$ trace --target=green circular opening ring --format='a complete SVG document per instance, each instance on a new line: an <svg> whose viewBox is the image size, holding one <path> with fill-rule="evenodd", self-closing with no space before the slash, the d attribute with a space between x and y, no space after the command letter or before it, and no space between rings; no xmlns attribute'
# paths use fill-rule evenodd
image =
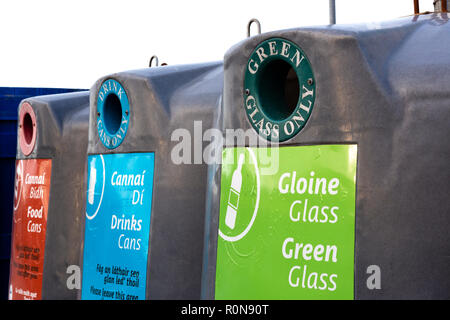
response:
<svg viewBox="0 0 450 320"><path fill-rule="evenodd" d="M297 135L303 128L308 120L313 109L315 98L315 81L311 65L306 55L300 47L288 40L280 38L272 38L260 43L251 54L246 67L244 82L244 106L249 121L253 128L257 131L259 135L270 141L285 141Z"/></svg>

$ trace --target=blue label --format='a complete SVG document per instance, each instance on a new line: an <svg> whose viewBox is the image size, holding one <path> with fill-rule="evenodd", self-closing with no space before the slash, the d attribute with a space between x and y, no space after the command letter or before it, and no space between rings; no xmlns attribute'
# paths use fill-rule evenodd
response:
<svg viewBox="0 0 450 320"><path fill-rule="evenodd" d="M129 153L120 154L90 155L88 159L87 197L82 288L82 299L94 300L99 299L132 300L145 298L147 264L154 169L154 153Z"/></svg>

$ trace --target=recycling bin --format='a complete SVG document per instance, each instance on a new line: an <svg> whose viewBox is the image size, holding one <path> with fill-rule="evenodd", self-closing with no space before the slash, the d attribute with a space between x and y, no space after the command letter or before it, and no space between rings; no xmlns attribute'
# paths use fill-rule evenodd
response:
<svg viewBox="0 0 450 320"><path fill-rule="evenodd" d="M24 99L19 107L14 193L10 271L9 299L77 299L80 293L81 279L81 271L80 267L83 223L85 200L86 152L88 140L89 105L89 91L49 95Z"/></svg>
<svg viewBox="0 0 450 320"><path fill-rule="evenodd" d="M225 139L221 164L211 164L209 169L202 296L206 299L449 299L450 211L450 146L447 142L450 134L450 72L450 43L445 40L450 30L447 14L423 14L375 24L315 27L276 31L254 36L234 46L225 55L224 88L221 129L234 131L243 143L237 144Z"/></svg>
<svg viewBox="0 0 450 320"><path fill-rule="evenodd" d="M223 71L221 61L190 65L167 66L122 72L106 76L98 80L91 89L90 104L91 104L87 166L87 192L81 298L89 300L106 299L124 300L147 299L200 299L207 166L203 156L214 137L207 135L207 130L217 125L215 121L220 107L223 81Z"/></svg>
<svg viewBox="0 0 450 320"><path fill-rule="evenodd" d="M2 178L2 183L0 186L0 210L1 214L0 233L0 300L6 300L8 297L8 287L10 258L11 236L12 213L13 209L14 180L17 136L17 109L21 101L26 98L39 95L62 93L66 92L81 91L77 89L51 88L33 88L11 87L0 87L0 175Z"/></svg>

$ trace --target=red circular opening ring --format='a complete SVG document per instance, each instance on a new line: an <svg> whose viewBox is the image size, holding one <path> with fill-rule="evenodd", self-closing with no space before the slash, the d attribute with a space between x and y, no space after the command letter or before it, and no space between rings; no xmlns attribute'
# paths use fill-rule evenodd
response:
<svg viewBox="0 0 450 320"><path fill-rule="evenodd" d="M27 157L33 150L35 145L36 139L36 130L37 132L36 123L36 116L32 107L28 102L24 102L21 106L19 113L19 142L20 148L23 154Z"/></svg>

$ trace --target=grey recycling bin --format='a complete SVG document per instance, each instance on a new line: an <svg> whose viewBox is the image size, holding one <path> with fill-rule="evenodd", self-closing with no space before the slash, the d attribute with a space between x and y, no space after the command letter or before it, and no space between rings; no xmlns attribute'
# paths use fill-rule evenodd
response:
<svg viewBox="0 0 450 320"><path fill-rule="evenodd" d="M224 89L221 129L242 129L237 135L244 144L225 139L222 164L210 165L205 248L202 290L203 299L449 299L450 205L450 145L447 140L450 135L450 43L446 40L450 31L447 14L424 14L377 24L300 28L266 33L248 39L231 48L225 56Z"/></svg>
<svg viewBox="0 0 450 320"><path fill-rule="evenodd" d="M41 95L83 91L79 89L55 88L38 88L16 87L0 87L0 175L3 179L0 185L0 210L1 214L0 223L0 299L5 301L8 297L9 267L10 263L11 235L13 200L13 194L15 167L15 163L17 144L17 121L18 115L17 111L20 101L26 98Z"/></svg>
<svg viewBox="0 0 450 320"><path fill-rule="evenodd" d="M118 300L153 299L200 299L207 165L203 160L203 147L208 144L202 133L215 125L214 120L219 111L223 80L222 62L190 65L169 66L122 72L106 76L98 80L91 89L91 103L87 175L87 192L84 245L82 289L82 299L114 299Z"/></svg>
<svg viewBox="0 0 450 320"><path fill-rule="evenodd" d="M77 299L80 293L81 274L80 269L82 236L85 199L85 179L86 151L88 139L89 105L89 91L49 95L24 99L19 106L18 133L14 191L13 230L11 248L9 299Z"/></svg>

